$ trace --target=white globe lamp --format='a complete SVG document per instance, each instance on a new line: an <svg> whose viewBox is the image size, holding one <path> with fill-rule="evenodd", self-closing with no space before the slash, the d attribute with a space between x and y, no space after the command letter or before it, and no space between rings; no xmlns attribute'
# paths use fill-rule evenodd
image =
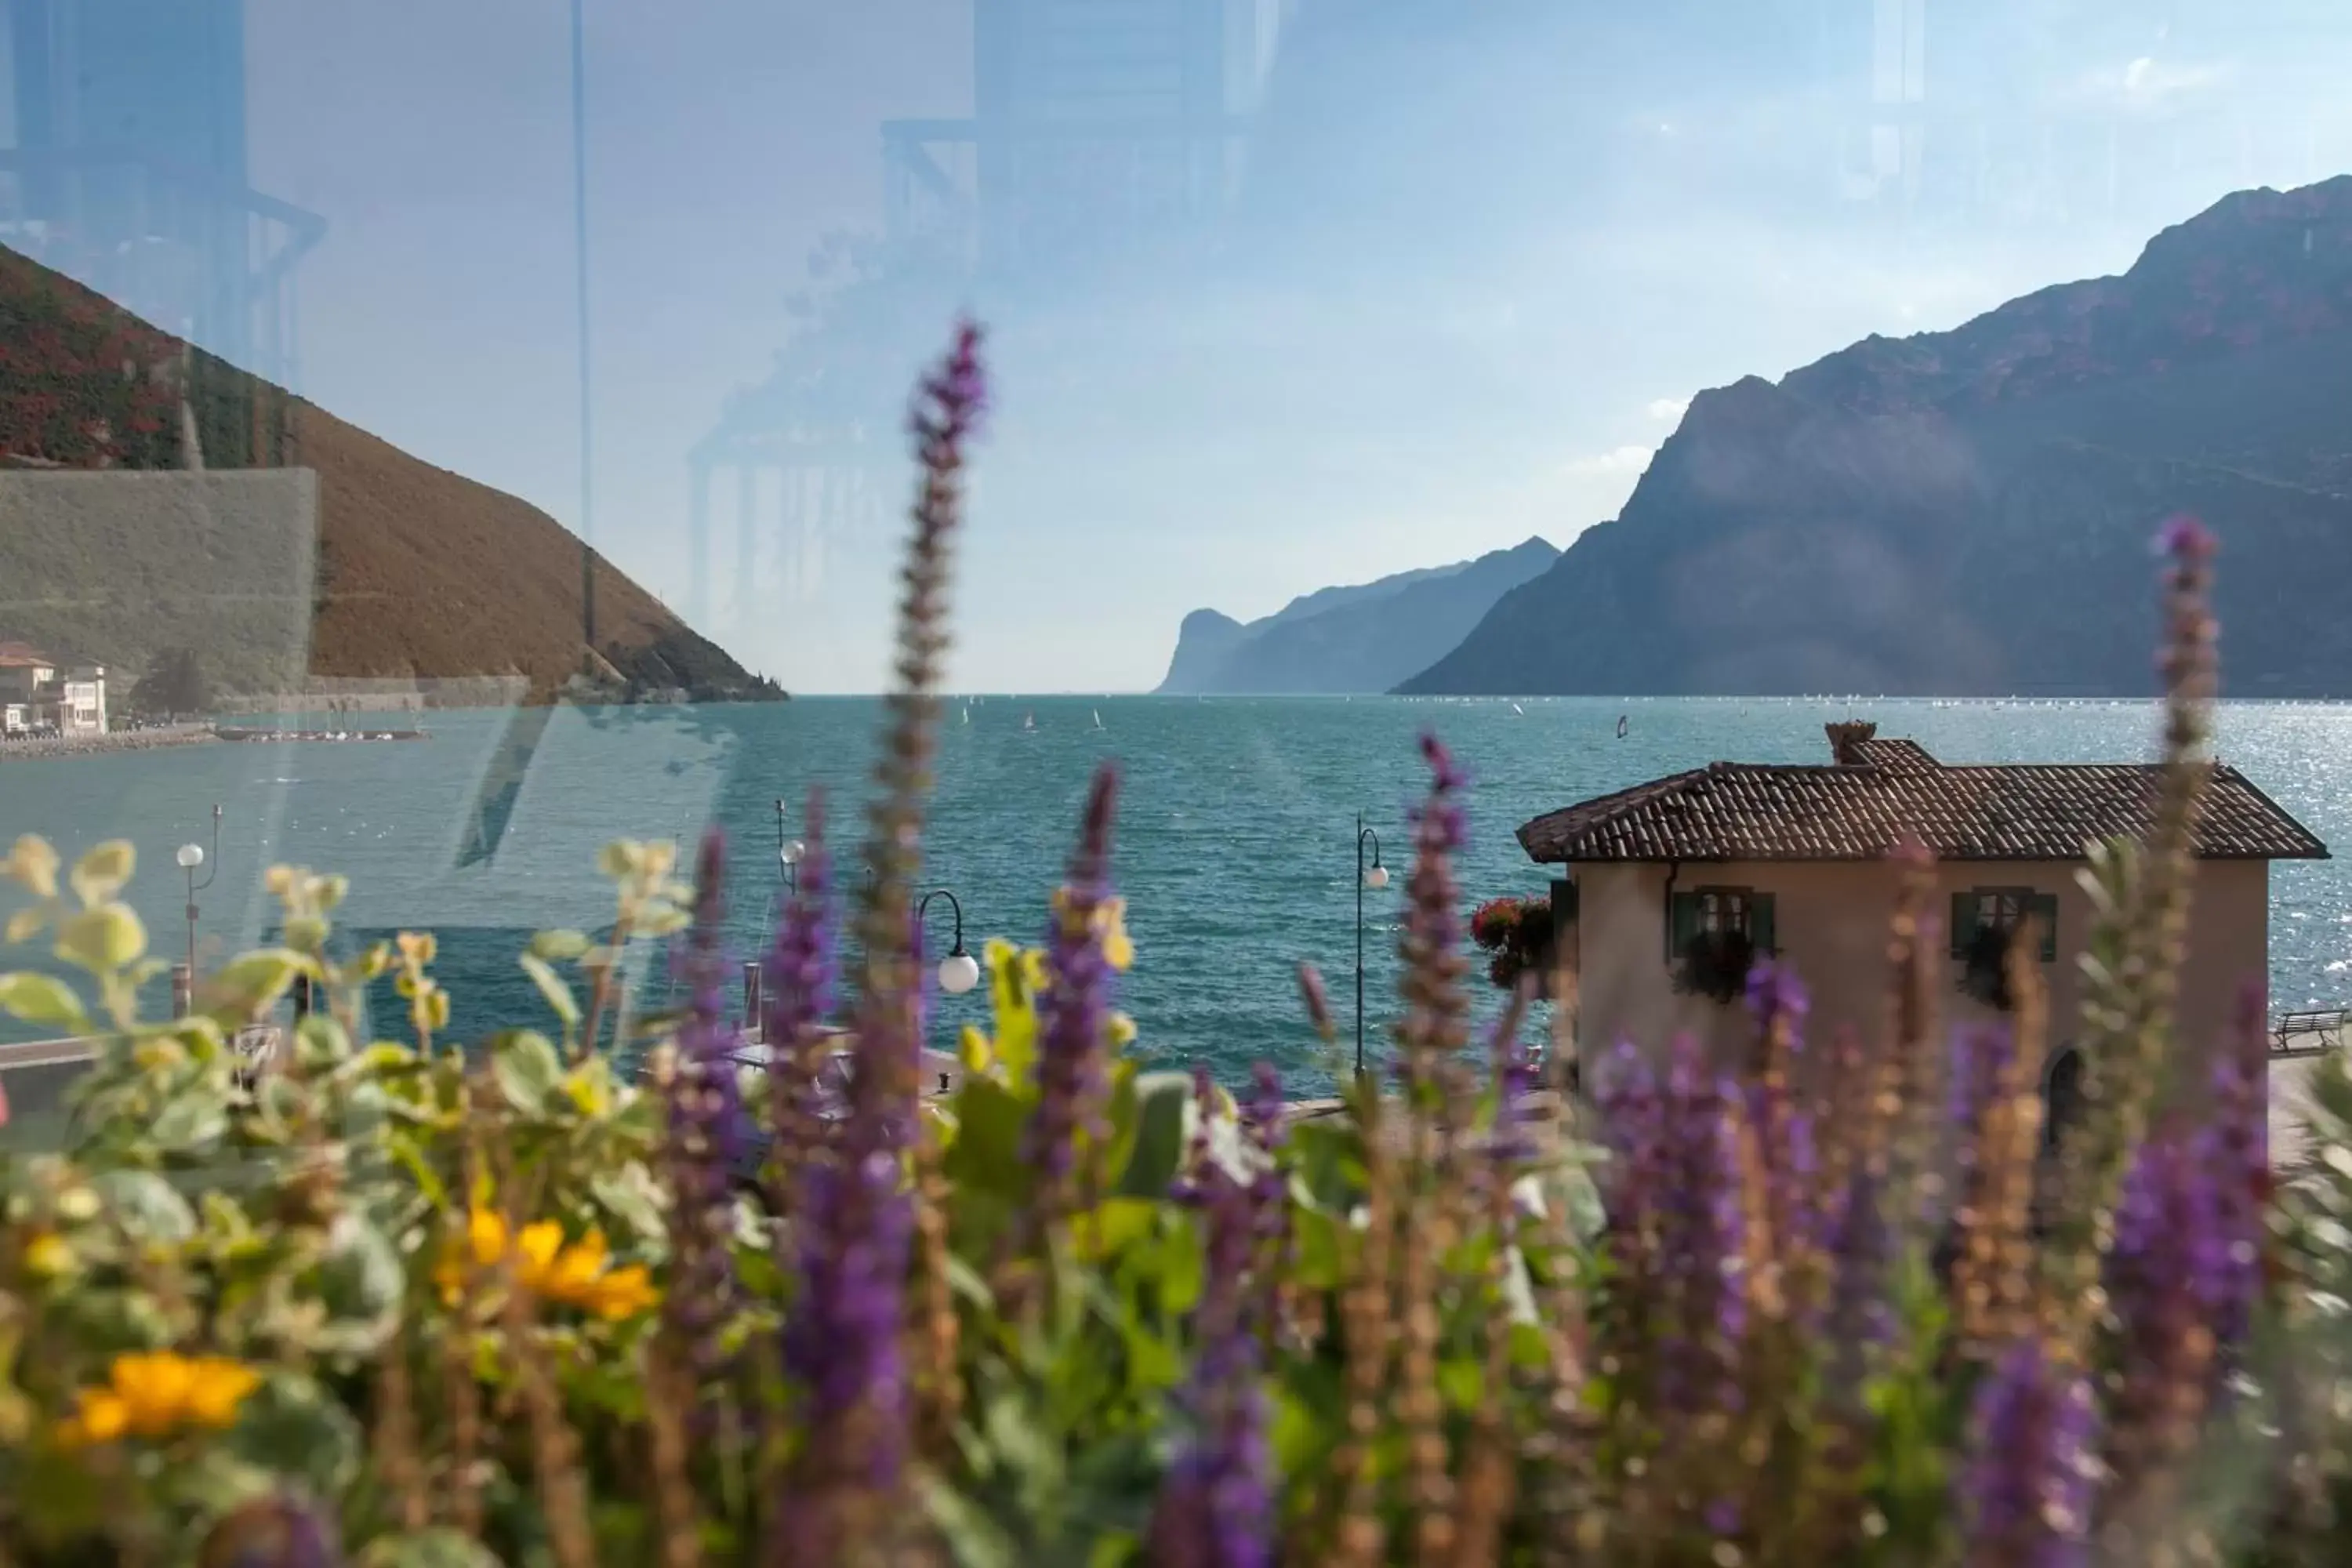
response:
<svg viewBox="0 0 2352 1568"><path fill-rule="evenodd" d="M1367 869L1364 876L1365 886L1376 890L1384 889L1389 884L1390 875L1388 868L1381 865L1376 864Z"/></svg>
<svg viewBox="0 0 2352 1568"><path fill-rule="evenodd" d="M937 968L937 976L941 991L950 995L961 995L970 993L977 984L980 978L980 968L974 957L959 948L942 959Z"/></svg>
<svg viewBox="0 0 2352 1568"><path fill-rule="evenodd" d="M180 846L175 855L176 864L184 870L193 870L201 866L205 860L205 853L202 847L193 842Z"/></svg>

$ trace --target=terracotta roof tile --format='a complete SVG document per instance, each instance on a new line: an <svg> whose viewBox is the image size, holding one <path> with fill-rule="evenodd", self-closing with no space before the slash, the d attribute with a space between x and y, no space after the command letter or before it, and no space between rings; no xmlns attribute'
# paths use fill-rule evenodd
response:
<svg viewBox="0 0 2352 1568"><path fill-rule="evenodd" d="M1517 837L1538 863L1688 860L1831 860L1882 858L1906 837L1916 837L1941 860L2062 860L2082 858L2088 844L2113 837L2142 837L2151 829L2158 769L2142 764L1944 765L1912 742L1863 740L1853 748L1867 760L1822 766L1716 763L1546 814L1522 825ZM2195 847L2201 858L2326 858L2326 847L2232 767L2219 766L2206 795Z"/></svg>

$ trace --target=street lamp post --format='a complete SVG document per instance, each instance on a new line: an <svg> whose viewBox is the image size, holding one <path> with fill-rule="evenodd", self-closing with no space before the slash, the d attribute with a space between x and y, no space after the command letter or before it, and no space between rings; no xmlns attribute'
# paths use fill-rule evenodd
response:
<svg viewBox="0 0 2352 1568"><path fill-rule="evenodd" d="M785 827L786 802L781 797L775 801L777 817L778 856L781 874L790 893L796 895L798 867L805 856L806 847L803 842L796 839L787 839Z"/></svg>
<svg viewBox="0 0 2352 1568"><path fill-rule="evenodd" d="M196 879L196 868L206 864L207 857L204 847L194 842L184 844L175 853L175 862L185 873L187 883L187 900L184 912L187 928L186 966L192 997L196 970L196 938L199 915L196 894L209 887L216 875L222 808L217 802L213 808L213 844L210 866L200 884Z"/></svg>
<svg viewBox="0 0 2352 1568"><path fill-rule="evenodd" d="M1386 888L1390 874L1381 862L1380 842L1376 832L1365 825L1360 813L1357 819L1356 849L1357 867L1356 891L1356 1048L1355 1073L1360 1081L1364 1072L1364 960L1363 893L1367 886L1376 890ZM1369 868L1365 862L1365 848L1369 842L1372 854Z"/></svg>
<svg viewBox="0 0 2352 1568"><path fill-rule="evenodd" d="M952 996L969 993L978 983L980 973L978 963L965 949L963 936L963 919L960 901L950 890L941 888L924 894L915 907L916 921L919 929L933 899L946 899L953 914L954 924L950 952L940 961L936 973L942 992Z"/></svg>

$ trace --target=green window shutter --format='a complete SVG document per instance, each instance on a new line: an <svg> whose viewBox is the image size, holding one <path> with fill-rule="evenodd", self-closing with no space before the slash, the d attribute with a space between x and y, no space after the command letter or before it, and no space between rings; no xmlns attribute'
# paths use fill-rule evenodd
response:
<svg viewBox="0 0 2352 1568"><path fill-rule="evenodd" d="M1667 957L1670 962L1679 959L1697 934L1699 920L1699 898L1696 892L1676 892L1670 895L1667 932Z"/></svg>
<svg viewBox="0 0 2352 1568"><path fill-rule="evenodd" d="M1774 895L1768 893L1749 894L1749 935L1752 948L1759 955L1778 954Z"/></svg>
<svg viewBox="0 0 2352 1568"><path fill-rule="evenodd" d="M1553 879L1550 884L1551 938L1555 944L1560 942L1579 918L1579 888L1571 879Z"/></svg>
<svg viewBox="0 0 2352 1568"><path fill-rule="evenodd" d="M1980 905L1977 893L1963 890L1952 893L1949 926L1949 952L1952 958L1966 958L1978 934Z"/></svg>
<svg viewBox="0 0 2352 1568"><path fill-rule="evenodd" d="M2053 893L2037 893L2031 896L2028 907L2041 928L2041 962L2053 963L2058 957L2058 896Z"/></svg>

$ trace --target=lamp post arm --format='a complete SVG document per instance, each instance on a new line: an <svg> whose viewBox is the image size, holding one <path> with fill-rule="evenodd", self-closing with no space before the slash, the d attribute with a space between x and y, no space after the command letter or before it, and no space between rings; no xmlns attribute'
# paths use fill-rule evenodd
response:
<svg viewBox="0 0 2352 1568"><path fill-rule="evenodd" d="M953 918L953 933L950 956L963 952L963 918L960 901L951 890L942 888L924 894L916 906L916 917L919 926L927 915L929 905L933 899L944 898L948 900Z"/></svg>
<svg viewBox="0 0 2352 1568"><path fill-rule="evenodd" d="M216 803L213 809L213 830L211 853L203 882L194 882L192 870L190 891L191 899L196 893L208 889L217 872L219 861L219 847L223 808Z"/></svg>

